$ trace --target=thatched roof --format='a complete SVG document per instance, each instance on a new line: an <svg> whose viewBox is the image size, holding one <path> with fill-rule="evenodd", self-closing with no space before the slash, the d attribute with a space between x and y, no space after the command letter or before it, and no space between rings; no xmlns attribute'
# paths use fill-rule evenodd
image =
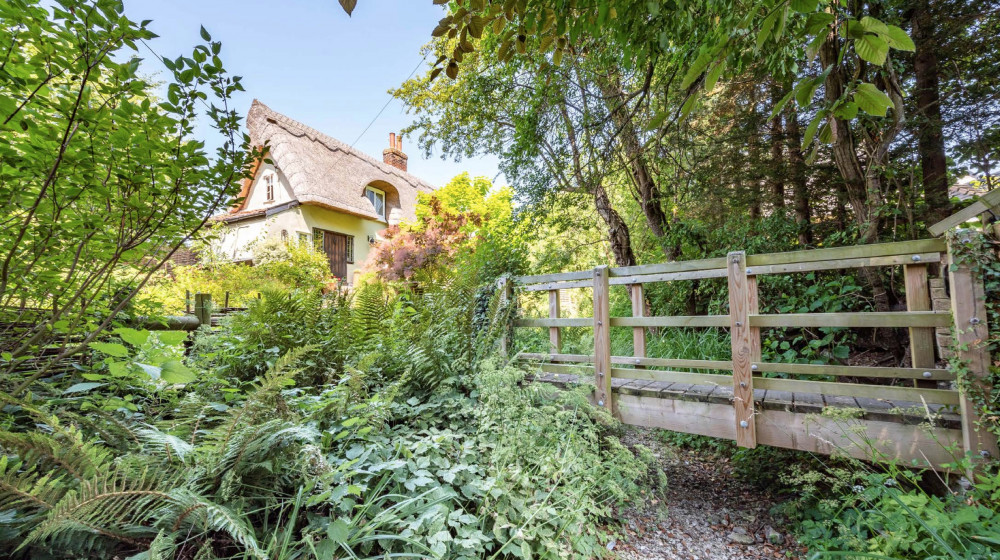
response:
<svg viewBox="0 0 1000 560"><path fill-rule="evenodd" d="M252 145L268 147L268 156L287 178L294 195L300 203L316 205L372 219L379 219L372 205L364 195L365 186L372 185L386 192L387 215L391 224L403 219L413 219L417 193L433 191L432 186L409 173L371 157L325 134L272 110L255 99L246 119ZM248 194L253 181L246 181L242 197ZM236 207L230 213L243 211L243 207Z"/></svg>

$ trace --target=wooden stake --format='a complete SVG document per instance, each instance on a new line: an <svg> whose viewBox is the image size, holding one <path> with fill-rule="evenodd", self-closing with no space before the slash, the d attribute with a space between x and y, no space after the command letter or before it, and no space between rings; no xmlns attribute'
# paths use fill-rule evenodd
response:
<svg viewBox="0 0 1000 560"><path fill-rule="evenodd" d="M643 288L642 284L634 284L629 285L633 317L645 317L645 310ZM642 358L646 357L646 333L644 327L633 327L633 357ZM644 369L643 365L634 366L639 369Z"/></svg>
<svg viewBox="0 0 1000 560"><path fill-rule="evenodd" d="M211 325L212 303L211 294L205 293L195 293L195 302L194 313L201 325Z"/></svg>
<svg viewBox="0 0 1000 560"><path fill-rule="evenodd" d="M593 316L594 326L595 373L596 391L595 395L598 406L603 406L614 415L611 385L611 353L610 330L610 299L609 270L607 266L602 266L594 269L594 281L593 294L594 312Z"/></svg>
<svg viewBox="0 0 1000 560"><path fill-rule="evenodd" d="M757 312L756 278L746 276L746 252L730 252L727 257L732 348L734 405L736 426L736 441L740 447L756 448L756 436L753 393L752 362L759 361L760 353L759 328L751 329L749 322L749 314Z"/></svg>
<svg viewBox="0 0 1000 560"><path fill-rule="evenodd" d="M185 313L190 314L191 312L191 294L189 290L186 290L185 295Z"/></svg>
<svg viewBox="0 0 1000 560"><path fill-rule="evenodd" d="M560 310L559 289L549 290L549 318L556 319L560 318ZM561 336L559 327L550 327L549 331L550 343L549 353L554 354L561 353Z"/></svg>
<svg viewBox="0 0 1000 560"><path fill-rule="evenodd" d="M928 282L928 272L926 264L904 265L904 281L907 307L907 311L932 311L931 299ZM935 343L935 329L910 327L909 333L912 367L933 369L935 365L934 347ZM915 386L922 388L936 388L936 381L919 379L915 381Z"/></svg>
<svg viewBox="0 0 1000 560"><path fill-rule="evenodd" d="M967 265L956 262L953 241L949 241L950 266L949 273L952 307L955 324L955 342L959 360L968 368L965 383L975 388L983 388L984 381L989 375L989 354L987 346L988 334L984 287L981 278L975 278ZM972 453L975 457L994 458L1000 457L996 437L978 425L979 419L975 406L964 389L964 384L960 383L960 410L962 421L962 434L964 451Z"/></svg>

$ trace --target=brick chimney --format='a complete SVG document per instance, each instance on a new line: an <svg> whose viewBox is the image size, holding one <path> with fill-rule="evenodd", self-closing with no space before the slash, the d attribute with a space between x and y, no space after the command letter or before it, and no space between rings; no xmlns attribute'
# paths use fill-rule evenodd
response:
<svg viewBox="0 0 1000 560"><path fill-rule="evenodd" d="M395 167L403 171L407 171L407 164L408 156L402 152L402 142L401 135L397 137L396 133L390 133L389 138L389 148L383 150L384 163Z"/></svg>

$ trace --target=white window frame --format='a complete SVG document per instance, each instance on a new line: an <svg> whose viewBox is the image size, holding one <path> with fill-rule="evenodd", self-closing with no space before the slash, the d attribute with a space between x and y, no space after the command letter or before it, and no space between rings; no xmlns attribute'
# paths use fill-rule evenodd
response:
<svg viewBox="0 0 1000 560"><path fill-rule="evenodd" d="M274 180L275 175L272 172L264 176L265 190L265 195L266 199L265 202L274 202L275 199L274 186L275 181Z"/></svg>
<svg viewBox="0 0 1000 560"><path fill-rule="evenodd" d="M376 214L383 220L386 220L386 193L383 191L377 188L370 186L366 188L365 196L372 204ZM375 200L380 200L382 208L380 213Z"/></svg>

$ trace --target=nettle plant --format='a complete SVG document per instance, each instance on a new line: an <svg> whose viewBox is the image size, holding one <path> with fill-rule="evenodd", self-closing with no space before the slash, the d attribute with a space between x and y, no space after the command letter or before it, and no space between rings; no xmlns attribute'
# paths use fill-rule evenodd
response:
<svg viewBox="0 0 1000 560"><path fill-rule="evenodd" d="M0 6L0 135L0 343L0 371L8 375L32 367L36 372L15 384L14 393L23 392L31 382L47 375L55 364L81 351L114 323L155 270L204 225L209 217L235 197L251 156L246 138L239 131L239 116L230 107L232 95L242 89L239 78L227 74L219 57L221 46L202 28L204 42L189 55L171 59L156 54L148 45L156 36L148 28L149 20L136 24L124 15L122 2L113 0L12 0ZM165 99L157 99L155 86L141 77L139 51L146 51L166 69ZM194 134L198 122L216 129L220 142L213 155Z"/></svg>

